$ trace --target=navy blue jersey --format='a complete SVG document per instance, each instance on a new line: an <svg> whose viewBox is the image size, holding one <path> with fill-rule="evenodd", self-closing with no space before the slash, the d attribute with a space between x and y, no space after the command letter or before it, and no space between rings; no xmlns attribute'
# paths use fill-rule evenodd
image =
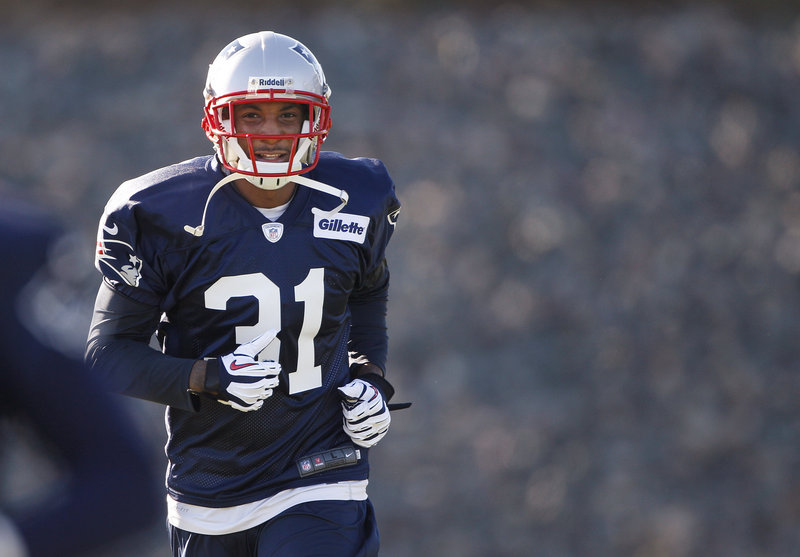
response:
<svg viewBox="0 0 800 557"><path fill-rule="evenodd" d="M199 224L208 195L224 174L214 156L201 157L147 174L122 185L111 198L100 223L96 263L109 286L161 317L157 333L165 356L190 360L223 355L270 328L281 330L266 352L267 359L278 359L282 367L280 385L259 411L243 413L208 398L196 397L191 406L175 404L167 408L168 489L176 500L211 507L226 507L258 500L290 487L316 483L367 478L366 452L360 464L301 479L295 463L300 457L348 443L336 388L350 381L348 351L384 367L386 356L385 313L388 283L385 253L399 205L391 180L380 160L348 159L334 153L323 153L319 165L307 176L348 192L350 202L333 217L326 212L340 204L335 197L299 185L285 213L275 222L269 221L230 185L222 187L209 201L203 236L192 236L183 227ZM166 377L153 379L129 394L158 401L178 400L187 383ZM114 372L135 378L137 362L129 361Z"/></svg>

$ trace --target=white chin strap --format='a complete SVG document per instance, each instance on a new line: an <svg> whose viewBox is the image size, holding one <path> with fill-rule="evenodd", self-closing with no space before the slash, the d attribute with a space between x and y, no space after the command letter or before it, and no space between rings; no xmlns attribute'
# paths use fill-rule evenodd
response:
<svg viewBox="0 0 800 557"><path fill-rule="evenodd" d="M301 175L294 176L278 177L282 182L281 186L291 182L308 187L315 190L338 197L341 201L340 205L329 211L324 211L318 208L312 208L312 212L329 218L336 214L347 204L349 197L346 191L328 185ZM199 237L203 235L208 207L212 197L217 191L225 185L238 179L244 179L252 182L252 178L262 178L257 176L249 176L238 173L233 173L221 179L212 189L207 197L202 216L201 223L195 227L188 225L184 225L184 230L195 237ZM262 188L265 189L278 189L276 188ZM263 179L275 179L267 177Z"/></svg>

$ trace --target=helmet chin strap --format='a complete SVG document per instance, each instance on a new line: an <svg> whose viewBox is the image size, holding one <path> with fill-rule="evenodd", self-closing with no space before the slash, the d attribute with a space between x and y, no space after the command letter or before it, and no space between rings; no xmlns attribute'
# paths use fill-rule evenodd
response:
<svg viewBox="0 0 800 557"><path fill-rule="evenodd" d="M318 215L331 217L343 209L348 202L349 196L345 190L339 189L326 184L301 175L292 177L293 182L330 195L337 196L341 202L337 207L329 211L324 211L316 207L312 207L312 212Z"/></svg>
<svg viewBox="0 0 800 557"><path fill-rule="evenodd" d="M331 186L301 175L294 176L280 177L281 180L284 180L283 185L293 182L330 195L338 197L341 201L340 205L329 211L324 211L316 207L312 208L312 212L317 215L331 217L337 213L347 204L349 197L346 191ZM225 185L238 179L245 179L251 182L253 178L260 178L256 176L249 176L234 172L218 181L209 193L206 200L202 216L201 223L195 227L188 225L184 225L184 231L196 237L203 236L208 206L213 195Z"/></svg>
<svg viewBox="0 0 800 557"><path fill-rule="evenodd" d="M187 224L183 227L185 231L194 236L199 237L203 235L207 210L212 196L223 186L237 179L245 177L245 176L237 173L233 173L218 181L209 193L206 200L202 216L201 222L197 227L193 227Z"/></svg>

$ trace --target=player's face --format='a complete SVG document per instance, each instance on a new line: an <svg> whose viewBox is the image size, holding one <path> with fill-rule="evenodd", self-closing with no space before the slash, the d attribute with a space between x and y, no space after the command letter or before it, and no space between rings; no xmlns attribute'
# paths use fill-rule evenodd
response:
<svg viewBox="0 0 800 557"><path fill-rule="evenodd" d="M262 135L281 135L296 134L301 132L303 122L306 118L304 105L296 103L254 102L234 106L234 124L237 132ZM293 144L293 139L284 137L271 139L253 139L253 148L257 160L271 163L288 162ZM245 152L249 151L246 140L239 139L240 145Z"/></svg>

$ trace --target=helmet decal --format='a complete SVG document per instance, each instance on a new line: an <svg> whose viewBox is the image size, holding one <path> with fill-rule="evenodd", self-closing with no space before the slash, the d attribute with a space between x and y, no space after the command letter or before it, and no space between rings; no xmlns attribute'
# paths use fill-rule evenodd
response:
<svg viewBox="0 0 800 557"><path fill-rule="evenodd" d="M245 48L238 39L229 44L220 54L220 58L221 56L223 60L228 60L232 56L239 51Z"/></svg>
<svg viewBox="0 0 800 557"><path fill-rule="evenodd" d="M305 59L307 62L313 66L316 66L314 57L310 52L303 44L297 43L292 49Z"/></svg>

